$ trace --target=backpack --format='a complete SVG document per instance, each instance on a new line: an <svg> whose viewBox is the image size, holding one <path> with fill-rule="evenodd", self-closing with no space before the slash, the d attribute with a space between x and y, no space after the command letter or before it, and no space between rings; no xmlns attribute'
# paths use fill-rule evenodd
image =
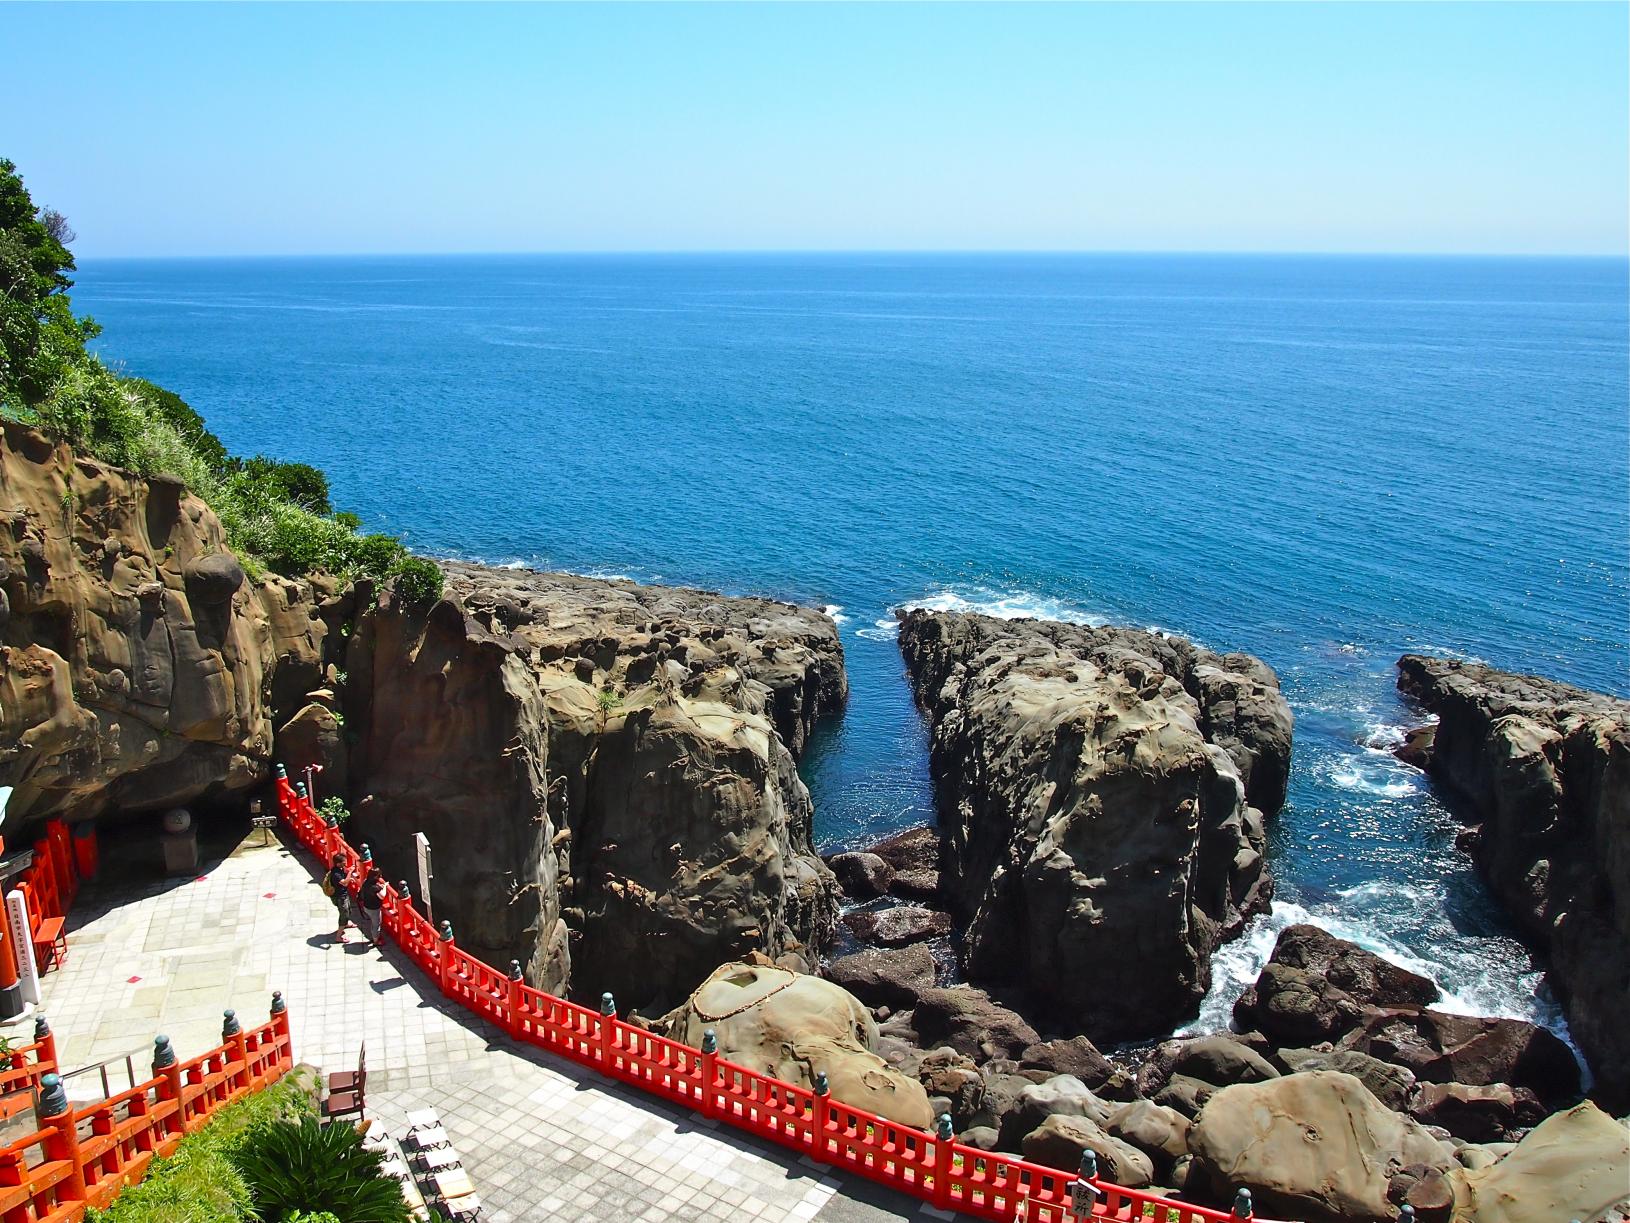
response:
<svg viewBox="0 0 1630 1223"><path fill-rule="evenodd" d="M324 873L321 886L325 895L332 898L336 891L332 873Z"/></svg>

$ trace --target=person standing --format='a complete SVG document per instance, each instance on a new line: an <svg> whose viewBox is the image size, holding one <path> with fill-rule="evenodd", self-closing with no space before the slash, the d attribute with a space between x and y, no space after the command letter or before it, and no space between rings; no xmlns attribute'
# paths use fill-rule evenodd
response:
<svg viewBox="0 0 1630 1223"><path fill-rule="evenodd" d="M361 928L368 934L368 946L378 947L381 930L381 914L385 884L378 866L370 865L360 891L359 901L361 914Z"/></svg>
<svg viewBox="0 0 1630 1223"><path fill-rule="evenodd" d="M345 931L351 920L351 897L348 886L347 872L343 855L334 854L331 867L324 877L323 890L331 897L337 911L337 923L335 940L341 943L345 942Z"/></svg>

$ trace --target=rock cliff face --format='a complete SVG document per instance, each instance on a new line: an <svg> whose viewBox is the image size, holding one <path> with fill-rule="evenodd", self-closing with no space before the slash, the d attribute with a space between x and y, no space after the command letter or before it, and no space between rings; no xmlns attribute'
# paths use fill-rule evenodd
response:
<svg viewBox="0 0 1630 1223"><path fill-rule="evenodd" d="M1042 1008L1099 1040L1150 1036L1192 1016L1208 986L1210 953L1268 903L1272 885L1263 865L1264 815L1276 812L1284 800L1293 721L1271 669L1246 654L1217 655L1184 641L1140 631L918 611L902 617L900 642L915 693L932 726L931 765L947 847L945 891L967 921L966 966L975 980L1026 985Z"/></svg>
<svg viewBox="0 0 1630 1223"><path fill-rule="evenodd" d="M611 989L621 1005L657 1014L670 1009L723 961L816 949L835 919L835 882L812 848L810 798L796 771L796 755L817 720L842 708L846 686L837 631L829 617L784 603L601 580L454 564L447 566L447 597L427 613L414 613L386 596L360 620L349 657L344 709L356 742L348 760L358 836L371 842L393 877L410 873L410 834L426 831L436 856L438 918L451 917L460 941L493 961L520 958L531 981L589 996Z"/></svg>
<svg viewBox="0 0 1630 1223"><path fill-rule="evenodd" d="M0 423L0 783L14 786L5 829L56 814L75 819L210 800L254 785L268 777L276 725L322 683L325 643L348 611L348 600L331 585L275 578L252 582L225 546L221 525L210 510L175 481L147 480L78 456L28 428Z"/></svg>
<svg viewBox="0 0 1630 1223"><path fill-rule="evenodd" d="M1599 1094L1616 1109L1630 1104L1630 876L1630 702L1533 677L1500 672L1484 665L1410 655L1400 659L1399 688L1439 718L1425 762L1428 772L1476 827L1466 838L1483 872L1526 936L1549 959L1551 982L1566 1006L1571 1033L1597 1076Z"/></svg>

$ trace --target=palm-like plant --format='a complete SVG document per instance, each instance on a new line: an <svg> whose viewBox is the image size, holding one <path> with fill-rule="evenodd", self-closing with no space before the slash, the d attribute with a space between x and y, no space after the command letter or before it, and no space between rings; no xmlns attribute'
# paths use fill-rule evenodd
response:
<svg viewBox="0 0 1630 1223"><path fill-rule="evenodd" d="M365 1148L358 1128L344 1124L322 1125L312 1116L297 1121L281 1121L255 1130L233 1157L250 1188L257 1217L270 1223L296 1215L326 1212L348 1223L410 1223L409 1213L399 1185L381 1172L382 1153Z"/></svg>

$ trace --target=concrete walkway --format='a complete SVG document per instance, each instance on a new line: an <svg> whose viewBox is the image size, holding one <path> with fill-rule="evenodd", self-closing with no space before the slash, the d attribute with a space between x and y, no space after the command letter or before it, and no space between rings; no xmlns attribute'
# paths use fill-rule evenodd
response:
<svg viewBox="0 0 1630 1223"><path fill-rule="evenodd" d="M353 930L346 946L333 944L334 910L300 856L257 831L217 846L196 879L164 880L149 849L156 835L104 839L104 874L122 882L86 885L70 917L68 961L45 977L44 1002L65 1067L74 1068L111 1058L110 1087L125 1087L124 1055L131 1054L138 1082L148 1076L153 1036L167 1034L183 1061L219 1043L223 1008L234 1008L246 1027L265 1021L272 989L282 989L290 1008L295 1057L329 1071L354 1067L360 1044L368 1043L368 1109L400 1137L408 1110L437 1108L493 1220L819 1220L826 1223L929 1217L926 1207L870 1183L811 1165L714 1122L669 1108L582 1068L522 1045L443 999L402 956L368 951ZM75 1098L100 1097L100 1076L92 1072L69 1081Z"/></svg>

